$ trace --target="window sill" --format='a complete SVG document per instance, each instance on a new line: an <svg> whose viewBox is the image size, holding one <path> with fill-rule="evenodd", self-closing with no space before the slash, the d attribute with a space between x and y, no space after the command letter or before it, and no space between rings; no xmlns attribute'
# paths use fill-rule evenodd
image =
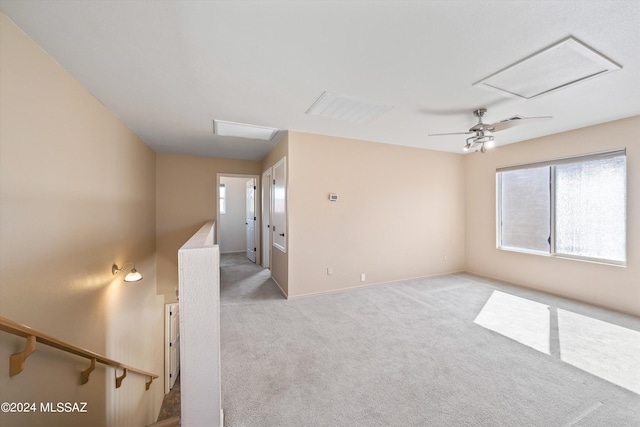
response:
<svg viewBox="0 0 640 427"><path fill-rule="evenodd" d="M621 267L626 268L626 262L622 261L617 261L602 259L579 256L575 256L564 254L552 254L545 252L508 247L497 247L496 249L509 252L513 252L534 255L550 258L554 258L585 262L595 264L597 264L615 267Z"/></svg>

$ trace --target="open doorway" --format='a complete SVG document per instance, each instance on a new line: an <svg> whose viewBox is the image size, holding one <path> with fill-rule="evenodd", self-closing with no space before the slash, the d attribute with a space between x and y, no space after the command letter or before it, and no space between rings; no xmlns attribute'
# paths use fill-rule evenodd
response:
<svg viewBox="0 0 640 427"><path fill-rule="evenodd" d="M244 253L251 262L261 264L260 237L260 206L259 175L218 174L218 208L216 225L217 229L217 239L221 254L229 254L234 253L239 255Z"/></svg>

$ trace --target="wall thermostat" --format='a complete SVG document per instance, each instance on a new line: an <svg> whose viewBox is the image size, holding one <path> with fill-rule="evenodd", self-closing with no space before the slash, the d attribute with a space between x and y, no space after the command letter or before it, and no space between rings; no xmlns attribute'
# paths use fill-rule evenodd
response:
<svg viewBox="0 0 640 427"><path fill-rule="evenodd" d="M332 194L329 194L329 200L332 201L337 201L339 199L339 195L334 193L330 193Z"/></svg>

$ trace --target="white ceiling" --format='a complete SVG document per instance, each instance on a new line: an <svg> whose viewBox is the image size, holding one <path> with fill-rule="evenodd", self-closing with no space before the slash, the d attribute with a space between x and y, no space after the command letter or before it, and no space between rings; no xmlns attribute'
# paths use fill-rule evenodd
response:
<svg viewBox="0 0 640 427"><path fill-rule="evenodd" d="M485 122L493 122L515 115L531 116L552 115L554 120L531 123L496 133L497 145L506 144L640 114L640 0L612 1L278 1L136 1L0 0L0 9L157 152L260 160L276 142L213 136L213 119L461 153L465 136L426 137L430 133L465 131L477 121L470 112L479 107L489 108ZM532 100L518 101L471 84L561 40L571 35L621 65L623 69ZM324 90L394 108L366 125L304 114Z"/></svg>

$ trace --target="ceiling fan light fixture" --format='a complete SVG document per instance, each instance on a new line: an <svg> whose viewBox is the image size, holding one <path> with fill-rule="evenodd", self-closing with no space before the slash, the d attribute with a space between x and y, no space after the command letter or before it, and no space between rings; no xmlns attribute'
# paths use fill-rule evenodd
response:
<svg viewBox="0 0 640 427"><path fill-rule="evenodd" d="M533 117L514 116L496 123L484 123L482 119L487 110L484 107L472 112L478 118L478 122L466 132L430 134L428 136L468 135L474 135L467 138L463 151L467 152L477 144L481 146L480 151L485 154L487 148L491 148L495 146L493 133L499 131L506 129L521 123L528 122L532 120L551 119L551 116Z"/></svg>
<svg viewBox="0 0 640 427"><path fill-rule="evenodd" d="M477 143L482 144L489 143L493 141L494 141L494 137L489 135L480 134L476 137L474 137L474 142Z"/></svg>

